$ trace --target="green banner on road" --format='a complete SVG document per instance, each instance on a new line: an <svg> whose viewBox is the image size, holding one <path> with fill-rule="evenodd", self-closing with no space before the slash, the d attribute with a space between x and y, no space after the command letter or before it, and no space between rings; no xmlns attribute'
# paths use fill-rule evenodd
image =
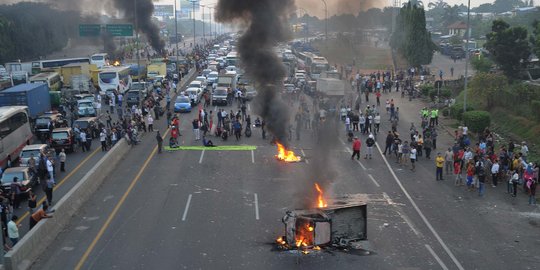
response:
<svg viewBox="0 0 540 270"><path fill-rule="evenodd" d="M186 151L191 150L200 151L204 150L223 151L247 151L256 150L258 146L244 145L224 145L222 146L207 147L203 146L181 146L174 148L168 147L170 146L166 146L163 148L167 151L175 151L182 150Z"/></svg>

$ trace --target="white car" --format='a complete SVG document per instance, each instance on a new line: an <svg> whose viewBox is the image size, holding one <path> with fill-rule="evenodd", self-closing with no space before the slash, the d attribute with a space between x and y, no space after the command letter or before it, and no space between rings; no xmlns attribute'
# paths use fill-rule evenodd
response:
<svg viewBox="0 0 540 270"><path fill-rule="evenodd" d="M235 73L237 72L237 68L234 66L228 66L225 68L226 72L235 72Z"/></svg>
<svg viewBox="0 0 540 270"><path fill-rule="evenodd" d="M206 89L207 85L207 80L205 76L199 76L195 78L194 81L200 81L201 83L201 87L203 90Z"/></svg>
<svg viewBox="0 0 540 270"><path fill-rule="evenodd" d="M208 84L212 84L216 83L219 75L220 74L216 71L212 71L214 72L210 72L207 77L207 82Z"/></svg>
<svg viewBox="0 0 540 270"><path fill-rule="evenodd" d="M200 90L201 92L204 88L202 82L198 80L193 80L187 87L187 89L192 88L196 88Z"/></svg>
<svg viewBox="0 0 540 270"><path fill-rule="evenodd" d="M202 91L200 88L194 87L188 87L184 92L185 95L190 99L192 107L193 106L194 106L199 103L200 103L202 96Z"/></svg>

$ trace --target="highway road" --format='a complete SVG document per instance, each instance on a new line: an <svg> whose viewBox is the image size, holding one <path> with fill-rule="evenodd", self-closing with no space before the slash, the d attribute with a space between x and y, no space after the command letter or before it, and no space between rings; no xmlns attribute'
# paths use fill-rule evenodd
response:
<svg viewBox="0 0 540 270"><path fill-rule="evenodd" d="M537 269L540 259L535 251L539 244L537 234L540 215L537 207L529 207L524 196L513 199L504 193L505 186L489 188L484 199L453 185L452 176L446 176L446 181L435 181L433 161L421 157L415 173L395 163L395 158L385 157L377 150L372 160L350 161L350 145L341 128L339 137L317 142L310 130L303 130L301 140L289 142L296 152L305 156L304 162L286 164L275 160L276 147L261 138L260 130L255 129L251 138L242 138L238 143L232 138L225 142L218 138L210 137L218 145L252 144L258 148L253 151L175 151L156 154L155 134L146 134L141 144L134 147L64 231L32 267L32 269L312 269L451 269ZM314 181L327 182L324 186L328 196L363 193L368 196L368 236L372 254L363 256L354 253L326 250L305 255L274 251L273 240L285 231L281 219L287 210L315 204L314 198L305 197L306 190L312 190ZM394 97L401 112L399 132L406 135L411 121L417 122L417 110L424 105L420 101L400 99L398 93L384 94L382 99ZM201 145L194 139L190 126L197 113L181 114L181 142L185 145ZM439 145L449 145L452 139L440 128ZM312 179L314 172L322 172L333 179ZM322 154L328 156L324 169L316 165ZM160 120L154 125L166 134L165 120ZM331 143L331 150L321 153L321 143ZM253 118L257 106L250 102L249 111ZM384 145L384 135L377 138L378 145ZM386 132L390 126L385 122L381 129Z"/></svg>

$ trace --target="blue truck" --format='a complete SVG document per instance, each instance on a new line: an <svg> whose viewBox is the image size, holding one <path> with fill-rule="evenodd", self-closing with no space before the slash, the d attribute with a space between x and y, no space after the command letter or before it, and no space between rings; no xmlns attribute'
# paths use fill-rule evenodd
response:
<svg viewBox="0 0 540 270"><path fill-rule="evenodd" d="M43 83L23 83L10 88L0 91L0 106L14 106L19 105L28 106L30 116L33 120L43 113L51 110L51 99L49 93L49 87Z"/></svg>

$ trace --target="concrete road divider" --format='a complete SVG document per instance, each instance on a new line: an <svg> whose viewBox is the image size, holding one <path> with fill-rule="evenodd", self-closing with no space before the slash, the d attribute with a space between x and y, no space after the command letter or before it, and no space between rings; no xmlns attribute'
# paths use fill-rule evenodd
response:
<svg viewBox="0 0 540 270"><path fill-rule="evenodd" d="M107 175L111 173L115 167L130 149L125 139L121 139L113 148L108 151L104 157L99 160L77 184L52 207L55 210L54 217L50 219L45 219L41 221L21 239L13 249L4 255L4 265L6 270L27 270L43 251L55 240L58 235L69 223L71 218L99 187L105 179ZM23 226L28 226L28 224L23 224Z"/></svg>

